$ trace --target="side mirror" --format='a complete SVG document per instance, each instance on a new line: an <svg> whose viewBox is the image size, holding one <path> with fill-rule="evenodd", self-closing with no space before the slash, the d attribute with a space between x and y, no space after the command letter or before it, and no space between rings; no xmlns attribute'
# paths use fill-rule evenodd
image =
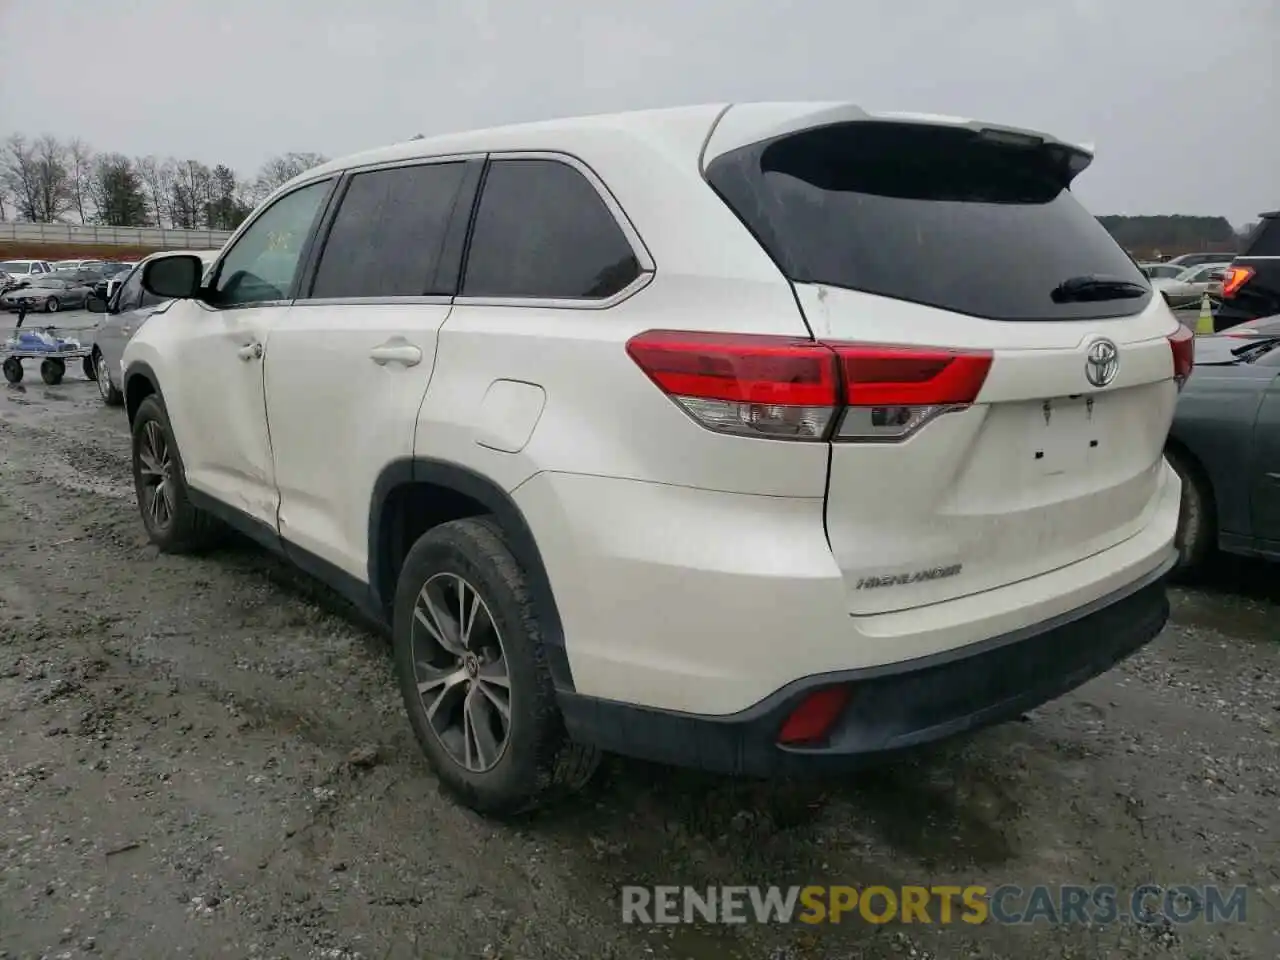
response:
<svg viewBox="0 0 1280 960"><path fill-rule="evenodd" d="M85 309L91 313L107 313L107 308L106 301L96 296L91 296L86 300Z"/></svg>
<svg viewBox="0 0 1280 960"><path fill-rule="evenodd" d="M144 265L141 280L144 290L153 295L165 299L192 299L197 297L201 288L201 277L204 268L199 258L193 255L177 254L155 258Z"/></svg>

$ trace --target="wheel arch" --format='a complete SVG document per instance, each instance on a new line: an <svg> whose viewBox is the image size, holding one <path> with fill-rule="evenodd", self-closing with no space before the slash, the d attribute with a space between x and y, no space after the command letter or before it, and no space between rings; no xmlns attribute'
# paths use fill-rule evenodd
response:
<svg viewBox="0 0 1280 960"><path fill-rule="evenodd" d="M412 457L399 459L386 466L378 476L371 499L368 530L368 583L373 603L390 623L390 612L403 559L417 537L438 524L470 516L488 515L501 526L507 545L524 572L540 626L551 676L558 690L574 691L565 645L563 624L542 556L528 522L510 495L489 477L456 463L430 458Z"/></svg>
<svg viewBox="0 0 1280 960"><path fill-rule="evenodd" d="M160 402L164 404L164 397L159 385L159 380L151 366L143 361L135 361L128 366L123 377L123 390L128 423L132 426L138 407L147 396L156 395L160 398Z"/></svg>

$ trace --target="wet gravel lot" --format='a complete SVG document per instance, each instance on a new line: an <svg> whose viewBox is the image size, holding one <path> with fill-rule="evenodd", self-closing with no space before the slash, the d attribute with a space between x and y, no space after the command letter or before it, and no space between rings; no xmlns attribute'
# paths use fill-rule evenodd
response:
<svg viewBox="0 0 1280 960"><path fill-rule="evenodd" d="M22 387L0 387L0 957L241 958L628 958L799 960L803 958L1280 957L1280 567L1227 561L1210 588L1175 592L1174 622L1147 651L1072 695L1013 723L844 781L802 785L735 782L610 759L587 794L561 809L510 826L485 822L441 798L403 719L384 643L317 586L247 544L198 559L161 557L146 542L133 504L124 413L101 406L95 388L73 370L58 388L42 385L32 363ZM621 884L1113 884L1123 892L1144 883L1247 885L1245 923L986 926L871 925L856 919L834 926L623 926L619 906Z"/></svg>

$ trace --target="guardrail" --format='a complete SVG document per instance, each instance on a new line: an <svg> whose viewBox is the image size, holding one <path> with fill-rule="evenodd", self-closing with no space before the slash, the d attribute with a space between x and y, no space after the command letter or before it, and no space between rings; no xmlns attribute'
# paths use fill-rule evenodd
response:
<svg viewBox="0 0 1280 960"><path fill-rule="evenodd" d="M78 243L183 249L216 249L222 247L231 236L231 231L142 227L123 227L52 223L0 222L0 241L10 241L36 243Z"/></svg>

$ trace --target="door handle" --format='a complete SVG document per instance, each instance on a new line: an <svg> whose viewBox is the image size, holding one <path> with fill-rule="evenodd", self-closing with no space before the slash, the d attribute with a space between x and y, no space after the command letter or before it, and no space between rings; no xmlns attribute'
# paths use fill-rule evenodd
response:
<svg viewBox="0 0 1280 960"><path fill-rule="evenodd" d="M263 345L259 342L254 342L240 348L237 352L238 358L246 362L256 359L260 359L263 354Z"/></svg>
<svg viewBox="0 0 1280 960"><path fill-rule="evenodd" d="M396 363L406 366L414 366L421 362L423 355L421 349L414 345L402 342L388 342L371 349L369 355L372 360L380 366L384 366L389 363Z"/></svg>

